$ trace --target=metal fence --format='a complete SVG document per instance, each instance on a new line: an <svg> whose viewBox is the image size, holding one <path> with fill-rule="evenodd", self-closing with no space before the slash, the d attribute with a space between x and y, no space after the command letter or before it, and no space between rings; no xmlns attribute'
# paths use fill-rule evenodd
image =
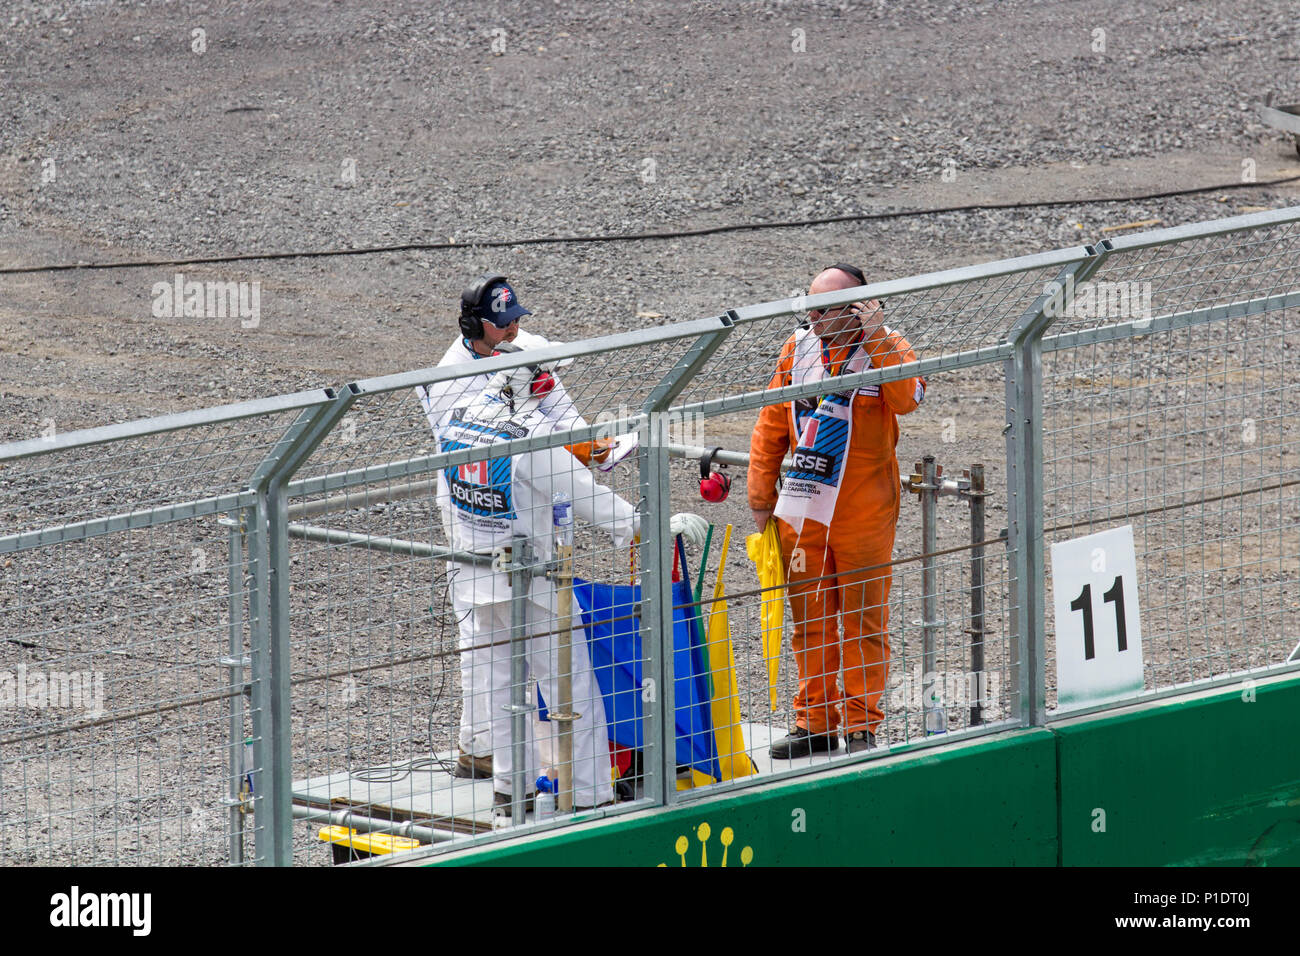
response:
<svg viewBox="0 0 1300 956"><path fill-rule="evenodd" d="M500 840L924 746L1049 721L1059 706L1049 546L1101 530L1132 525L1145 668L1141 688L1103 705L1294 667L1300 569L1300 422L1294 397L1300 336L1300 209L1288 209L733 310L718 316L310 392L0 446L0 633L0 863L312 863ZM720 459L740 468L756 410L769 404L927 376L926 402L901 420L902 508L892 560L828 576L827 590L845 592L850 573L891 580L876 750L773 760L769 747L789 725L800 676L790 649L791 610L780 589L761 589L747 555L743 481L726 505L705 504L694 491L696 445L728 447ZM808 310L871 299L885 302L887 324L907 338L918 361L768 390L778 352ZM521 428L527 405L510 411L492 443L430 427L431 395L462 413L482 399L484 376L534 366L550 369L549 425ZM455 531L443 514L457 485L499 488L506 460L533 497L514 502L517 525L534 531L508 546ZM676 549L669 516L694 510L716 524L708 551ZM590 443L636 434L636 453L609 471L581 464ZM550 768L560 784L555 814L523 801L535 773ZM550 493L560 490L579 519L555 536ZM496 778L456 776L486 749L496 760ZM713 628L717 578L721 577L729 629ZM617 586L602 618L591 583ZM602 691L617 665L635 690ZM773 659L769 602L786 635ZM734 525L721 575L723 525ZM596 619L615 635L597 648Z"/></svg>

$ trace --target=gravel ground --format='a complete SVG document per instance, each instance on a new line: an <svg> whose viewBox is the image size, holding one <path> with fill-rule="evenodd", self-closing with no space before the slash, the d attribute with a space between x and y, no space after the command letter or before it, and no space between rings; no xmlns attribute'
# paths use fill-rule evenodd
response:
<svg viewBox="0 0 1300 956"><path fill-rule="evenodd" d="M0 266L147 260L452 241L467 248L336 257L0 275L0 441L354 381L434 364L450 338L455 297L468 278L489 267L510 273L538 331L563 341L702 316L793 293L828 261L859 261L872 278L894 278L1096 240L1104 226L1148 219L1171 225L1300 203L1298 183L1146 201L965 213L651 240L473 248L474 241L633 233L958 205L1144 193L1297 175L1293 143L1258 122L1258 100L1300 102L1294 5L1288 2L870 3L495 3L428 6L416 3L10 3L0 12L0 179ZM8 641L3 668L119 652L113 671L135 701L202 694L222 678L225 535L208 521L22 558L6 568L5 586L25 594L0 623ZM4 843L3 861L219 862L226 847L211 793L224 759L224 709L216 701L187 718L188 736L156 715L113 726L111 753L62 752L21 761L66 789L44 806L22 804L7 773L0 820L39 823ZM326 571L308 548L295 553L299 664L326 668L358 657L382 634L378 655L432 632L434 653L451 646L419 568L330 553ZM303 685L295 699L297 773L413 756L447 744L457 696L443 668L426 663L376 677L339 709L340 678ZM1000 368L936 375L924 408L902 422L901 466L934 452L950 474L978 460L988 464L990 488L1004 487ZM260 320L155 317L154 286L181 273L190 279L260 282ZM117 511L132 500L110 482L72 484L66 501L44 504L10 471L6 526L33 528L86 505ZM427 501L337 516L335 526L401 536L437 533ZM916 565L898 571L893 621L905 630L918 617ZM375 412L389 426L393 449L419 441L411 401ZM753 413L708 421L707 442L744 449ZM964 505L941 503L940 546L965 540ZM960 616L962 571L958 558L945 567L945 615ZM747 530L742 484L712 516ZM737 644L742 686L762 687L753 647ZM739 591L754 581L735 542L727 587ZM673 504L701 510L684 463ZM1130 395L1154 423L1173 396ZM916 554L920 532L904 517L896 553ZM325 859L300 824L300 862ZM993 497L988 530L1005 526L1005 497ZM1171 375L1187 372L1196 348L1181 343ZM746 716L768 720L761 691L745 700ZM109 797L130 762L129 800ZM753 606L741 606L739 631L752 632ZM65 784L72 770L93 779L82 791ZM1271 347L1295 345L1286 327ZM1061 415L1090 415L1082 402Z"/></svg>

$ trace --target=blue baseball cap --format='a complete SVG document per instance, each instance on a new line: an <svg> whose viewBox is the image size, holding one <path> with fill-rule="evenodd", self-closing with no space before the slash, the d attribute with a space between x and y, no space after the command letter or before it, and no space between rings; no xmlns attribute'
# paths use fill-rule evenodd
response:
<svg viewBox="0 0 1300 956"><path fill-rule="evenodd" d="M498 328L504 329L523 316L533 314L520 304L512 288L505 282L497 282L487 288L475 311L480 319L490 322Z"/></svg>

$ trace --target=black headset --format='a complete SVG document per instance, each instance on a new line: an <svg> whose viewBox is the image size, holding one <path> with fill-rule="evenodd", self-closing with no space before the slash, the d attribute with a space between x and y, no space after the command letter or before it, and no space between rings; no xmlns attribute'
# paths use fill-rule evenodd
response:
<svg viewBox="0 0 1300 956"><path fill-rule="evenodd" d="M509 281L505 275L493 273L485 273L464 289L461 295L461 305L458 323L462 335L471 342L480 339L484 336L483 321L476 311L480 308L487 289L496 283Z"/></svg>
<svg viewBox="0 0 1300 956"><path fill-rule="evenodd" d="M836 263L824 270L835 269L844 272L852 277L861 285L866 285L865 274L857 266L841 263Z"/></svg>

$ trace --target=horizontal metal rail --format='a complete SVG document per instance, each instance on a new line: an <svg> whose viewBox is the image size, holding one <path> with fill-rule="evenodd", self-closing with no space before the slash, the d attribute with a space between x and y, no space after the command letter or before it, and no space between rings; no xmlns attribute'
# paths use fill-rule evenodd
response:
<svg viewBox="0 0 1300 956"><path fill-rule="evenodd" d="M330 811L308 807L295 803L292 812L294 818L308 822L344 826L359 832L395 835L419 840L423 844L448 842L457 838L454 832L418 825L410 821L398 823L369 816L353 810L340 810Z"/></svg>
<svg viewBox="0 0 1300 956"><path fill-rule="evenodd" d="M971 266L967 266L911 277L872 283L859 287L814 295L805 295L761 303L734 310L735 321L739 323L768 319L815 309L824 309L857 301L880 299L1012 274L1043 270L1090 258L1094 253L1087 245L1067 248Z"/></svg>
<svg viewBox="0 0 1300 956"><path fill-rule="evenodd" d="M903 364L871 369L855 373L827 378L817 382L754 391L673 407L672 412L685 416L690 415L712 416L810 397L908 378L1002 361L1012 354L1012 345L1001 343L951 355L934 357Z"/></svg>
<svg viewBox="0 0 1300 956"><path fill-rule="evenodd" d="M485 555L403 539L371 535L296 523L288 523L287 530L289 537L326 543L348 545L370 550L423 557L484 566L491 566L496 559L491 555ZM548 565L536 565L532 572L534 576L546 576L549 572Z"/></svg>
<svg viewBox="0 0 1300 956"><path fill-rule="evenodd" d="M1113 325L1062 333L1046 337L1041 341L1044 353L1142 335L1152 334L1230 319L1300 307L1300 289L1288 292L1215 306L1130 321Z"/></svg>
<svg viewBox="0 0 1300 956"><path fill-rule="evenodd" d="M329 402L335 396L332 388L319 389L216 407L171 414L123 423L67 432L48 439L40 438L0 445L0 461L12 460L74 448L108 443L201 426L220 424L270 414L307 408Z"/></svg>
<svg viewBox="0 0 1300 956"><path fill-rule="evenodd" d="M1230 218L1200 222L1130 235L1104 241L1113 252L1129 251L1246 231L1251 231L1269 226L1300 222L1300 206L1247 214Z"/></svg>
<svg viewBox="0 0 1300 956"><path fill-rule="evenodd" d="M353 491L319 500L293 504L287 510L287 517L294 519L358 509L380 504L416 498L430 497L436 494L437 484L436 478L381 488L377 491L367 490Z"/></svg>
<svg viewBox="0 0 1300 956"><path fill-rule="evenodd" d="M250 506L255 502L255 494L250 491L234 493L120 514L104 518L97 518L6 536L0 538L0 555L55 544L66 543L124 531L135 530L197 518Z"/></svg>
<svg viewBox="0 0 1300 956"><path fill-rule="evenodd" d="M730 321L723 315L589 339L574 343L562 343L516 353L481 359L473 364L472 371L462 364L383 376L357 381L350 386L359 395L378 394L465 377L471 375L491 374L501 370L542 364L563 359L603 355L613 351L685 339L693 339L709 332L727 331Z"/></svg>

